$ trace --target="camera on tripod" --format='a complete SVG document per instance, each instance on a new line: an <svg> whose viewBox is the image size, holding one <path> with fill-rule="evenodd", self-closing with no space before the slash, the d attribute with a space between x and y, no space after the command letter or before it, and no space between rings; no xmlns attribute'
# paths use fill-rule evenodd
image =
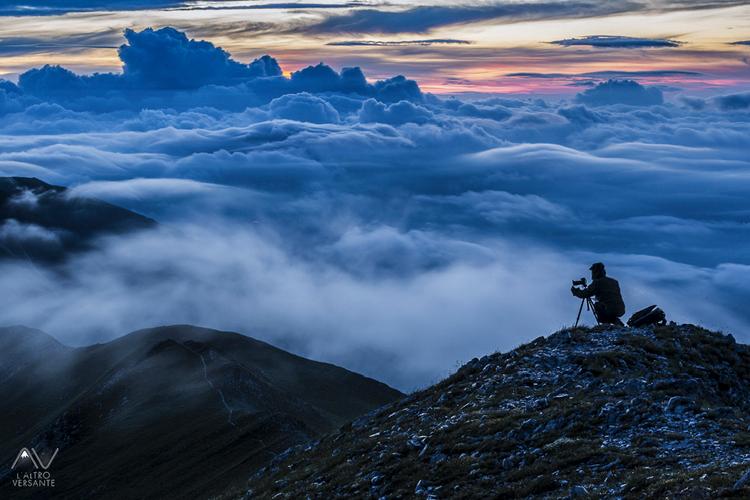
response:
<svg viewBox="0 0 750 500"><path fill-rule="evenodd" d="M584 304L586 304L587 309L592 311L597 322L597 324L600 324L599 319L590 294L588 294L587 281L586 277L583 277L577 280L572 280L573 287L572 290L575 295L582 299L579 309L574 328L577 328L580 319ZM581 288L574 288L576 287L583 287ZM575 292L578 291L580 295Z"/></svg>
<svg viewBox="0 0 750 500"><path fill-rule="evenodd" d="M578 280L573 280L572 282L573 286L579 286L586 287L587 285L587 279L584 277L583 277Z"/></svg>

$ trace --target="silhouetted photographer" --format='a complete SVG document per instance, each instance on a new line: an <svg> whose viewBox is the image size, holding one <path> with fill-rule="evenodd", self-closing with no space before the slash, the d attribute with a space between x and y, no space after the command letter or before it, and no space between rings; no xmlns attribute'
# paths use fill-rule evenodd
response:
<svg viewBox="0 0 750 500"><path fill-rule="evenodd" d="M590 266L592 283L588 286L585 278L573 281L571 291L574 296L583 299L576 322L576 327L585 301L592 310L598 323L623 325L619 318L625 314L625 307L617 280L606 276L605 265L599 262Z"/></svg>

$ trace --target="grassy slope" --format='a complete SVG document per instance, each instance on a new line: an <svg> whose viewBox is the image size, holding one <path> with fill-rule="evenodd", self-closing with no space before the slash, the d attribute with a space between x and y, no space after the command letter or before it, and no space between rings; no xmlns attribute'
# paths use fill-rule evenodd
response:
<svg viewBox="0 0 750 500"><path fill-rule="evenodd" d="M322 439L315 447L289 454L250 480L250 498L414 497L451 498L557 498L571 494L596 497L645 497L712 498L720 496L750 497L750 485L732 488L750 464L750 347L735 343L733 338L688 325L638 330L601 328L559 332L547 338L540 338L509 353L492 355L469 363L443 382L388 406Z"/></svg>

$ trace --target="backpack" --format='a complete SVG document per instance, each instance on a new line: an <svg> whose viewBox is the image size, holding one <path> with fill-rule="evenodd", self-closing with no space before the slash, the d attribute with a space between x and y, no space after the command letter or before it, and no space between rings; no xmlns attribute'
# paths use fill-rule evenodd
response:
<svg viewBox="0 0 750 500"><path fill-rule="evenodd" d="M655 305L652 305L634 313L627 322L628 326L633 327L640 327L658 324L662 325L666 323L666 316L663 310Z"/></svg>

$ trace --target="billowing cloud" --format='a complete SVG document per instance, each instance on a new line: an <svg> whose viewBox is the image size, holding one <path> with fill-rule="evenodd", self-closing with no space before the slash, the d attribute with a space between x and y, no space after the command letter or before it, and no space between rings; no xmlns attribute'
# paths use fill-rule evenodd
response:
<svg viewBox="0 0 750 500"><path fill-rule="evenodd" d="M294 120L303 122L320 123L338 123L340 120L339 114L334 107L326 101L313 95L305 93L285 95L275 99L270 102L269 107L271 114L279 118Z"/></svg>
<svg viewBox="0 0 750 500"><path fill-rule="evenodd" d="M0 287L15 289L2 316L4 322L26 322L33 313L36 325L58 334L67 342L91 342L134 329L167 322L184 322L242 331L271 341L306 356L332 361L364 372L405 389L418 387L448 373L457 362L498 349L510 349L522 340L573 321L578 303L568 294L569 278L580 275L594 255L562 255L545 249L494 244L477 248L433 234L407 233L388 228L349 230L329 251L353 270L385 260L381 265L415 269L429 262L435 267L429 271L383 279L380 274L358 277L337 267L299 258L274 240L248 228L209 229L186 226L175 230L163 230L105 244L101 252L71 261L64 276L25 266L0 264ZM674 318L710 323L719 317L726 327L736 321L722 302L700 301L692 305L692 298L723 288L727 294L746 289L741 278L749 273L747 266L703 269L642 256L623 257L605 256L611 273L621 280L628 305L658 303ZM670 287L657 277L670 276Z"/></svg>
<svg viewBox="0 0 750 500"><path fill-rule="evenodd" d="M56 246L60 244L60 235L54 232L35 224L24 224L12 219L4 222L0 227L0 245L5 248L9 246L33 245L37 244L48 245L54 245Z"/></svg>
<svg viewBox="0 0 750 500"><path fill-rule="evenodd" d="M209 42L189 39L185 34L168 27L157 30L149 28L139 32L128 29L124 33L128 43L121 46L118 51L123 64L123 74L97 74L90 76L80 76L58 66L46 66L41 69L34 69L20 75L19 86L32 94L42 96L74 94L89 92L136 92L146 90L171 90L194 89L208 85L235 85L249 79L264 77L277 77L281 75L281 70L276 61L266 55L246 65L233 60L228 53Z"/></svg>
<svg viewBox="0 0 750 500"><path fill-rule="evenodd" d="M576 97L577 101L587 105L596 106L622 104L633 106L648 106L662 104L663 100L662 92L658 88L652 87L645 87L632 80L610 80L599 84L593 88L580 93Z"/></svg>
<svg viewBox="0 0 750 500"><path fill-rule="evenodd" d="M750 93L743 93L739 94L734 94L715 97L715 99L721 109L728 110L742 110L750 108Z"/></svg>
<svg viewBox="0 0 750 500"><path fill-rule="evenodd" d="M390 105L385 104L373 99L369 99L363 103L362 108L359 113L359 119L364 123L372 122L399 125L407 123L425 123L430 122L433 117L432 112L425 108L411 103L407 101L403 101Z"/></svg>
<svg viewBox="0 0 750 500"><path fill-rule="evenodd" d="M138 32L129 29L125 31L125 37L128 43L121 46L118 52L123 64L123 77L128 87L168 89L196 88L209 84L217 85L238 83L243 80L259 77L272 77L281 75L281 68L274 60L266 56L246 65L233 60L228 53L209 42L189 39L184 33L168 27L156 31L149 29Z"/></svg>
<svg viewBox="0 0 750 500"><path fill-rule="evenodd" d="M0 174L32 176L71 187L70 197L95 196L159 220L156 229L102 239L53 268L35 267L18 251L30 244L56 244L43 228L4 222L2 235L15 249L0 265L0 289L8 299L0 312L0 324L29 324L75 344L102 340L153 324L190 323L242 331L303 354L359 370L407 389L433 381L467 358L503 349L573 322L578 303L566 289L594 261L603 260L621 282L629 312L655 302L665 308L671 320L701 323L743 336L750 326L747 241L750 237L749 117L741 94L714 98L675 94L666 100L660 90L630 81L606 81L571 100L489 96L440 97L422 92L416 82L401 76L370 83L358 68L335 70L323 63L280 77L272 58L259 58L255 71L216 47L166 30L130 34L124 72L93 77L50 66L19 83L0 82ZM164 67L192 73L176 83L155 64L160 59ZM11 202L33 207L34 197L24 193Z"/></svg>
<svg viewBox="0 0 750 500"><path fill-rule="evenodd" d="M705 109L707 104L706 100L701 98L690 96L680 96L680 101L691 108L695 110L700 110Z"/></svg>
<svg viewBox="0 0 750 500"><path fill-rule="evenodd" d="M733 46L703 39L706 32L688 29L701 19L700 9L738 5L725 2L678 3L665 1L594 2L587 0L568 2L562 0L515 2L461 0L453 4L397 2L393 4L327 1L315 2L255 2L241 1L173 2L165 9L154 2L155 7L144 12L100 12L104 9L148 8L151 2L119 2L120 8L97 0L89 2L59 2L75 9L84 4L86 10L50 21L53 30L39 30L37 20L20 18L0 30L0 52L17 56L5 60L0 72L13 79L47 54L48 60L83 73L116 71L113 48L120 44L117 33L127 27L136 29L167 22L174 23L196 40L221 38L231 44L235 62L248 63L261 54L260 47L277 47L273 52L289 71L323 60L335 68L361 64L369 75L405 74L440 92L506 90L521 87L528 90L545 87L550 91L568 95L567 82L510 82L500 73L514 67L519 72L540 71L563 67L574 73L596 68L623 68L640 66L626 50L564 50L554 45L535 44L529 39L516 43L489 25L522 22L532 23L531 32L544 33L545 22L572 19L589 27L613 14L630 13L637 19L660 19L664 34L680 34L675 40L644 32L638 21L631 35L597 39L598 44L619 43L624 46L679 40L689 44L683 50L658 50L658 57L647 65L652 69L699 69L709 75L704 78L680 78L690 90L708 89L720 85L732 92L741 91L741 68L725 61L746 58ZM212 106L224 101L231 110L279 97L285 92L266 82L260 90L246 83L246 89L203 89L202 104ZM384 15L386 29L410 29L411 20L427 22L426 31L375 35L376 31L316 33L322 24L340 22L345 24L358 16L374 18L376 25ZM728 11L712 14L715 31L730 29L732 15ZM134 98L126 95L121 102L153 109L164 103L142 103L144 91ZM38 10L29 12L48 12L58 2L32 2ZM201 71L183 78L186 85L198 83L206 75ZM198 102L181 94L172 96L173 106L181 109L187 100ZM470 36L461 25L466 23L484 23ZM101 90L92 94L90 100L102 100L112 107L112 100L100 98ZM687 15L669 15L671 10L688 10ZM23 3L11 2L21 12ZM212 16L205 11L217 9Z"/></svg>
<svg viewBox="0 0 750 500"><path fill-rule="evenodd" d="M625 36L599 35L594 35L577 38L572 38L553 41L549 43L564 46L587 46L603 48L655 48L676 47L680 46L680 42L668 39L648 38L631 37Z"/></svg>
<svg viewBox="0 0 750 500"><path fill-rule="evenodd" d="M64 231L51 230L36 224L26 224L13 219L6 219L0 226L0 259L27 259L30 254L39 257L52 256L58 253L63 247Z"/></svg>
<svg viewBox="0 0 750 500"><path fill-rule="evenodd" d="M354 94L362 98L375 97L385 102L396 102L402 100L421 100L422 95L417 83L402 76L369 83L360 68L344 68L339 72L322 63L304 68L291 74L289 78L282 76L282 71L275 58L265 55L248 64L237 62L225 51L209 42L190 39L183 33L168 27L157 30L147 29L140 32L125 30L125 36L128 43L121 46L118 52L123 63L123 73L80 75L59 66L47 66L27 71L20 76L18 86L27 96L61 104L74 109L107 112L122 109L209 107L239 110L264 104L288 94L306 92L315 93L332 92Z"/></svg>

